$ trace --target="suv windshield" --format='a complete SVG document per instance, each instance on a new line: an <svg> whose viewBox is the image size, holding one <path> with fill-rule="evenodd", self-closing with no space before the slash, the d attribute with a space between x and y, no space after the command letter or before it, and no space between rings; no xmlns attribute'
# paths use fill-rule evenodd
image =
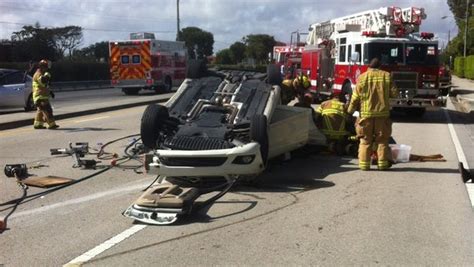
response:
<svg viewBox="0 0 474 267"><path fill-rule="evenodd" d="M432 44L406 44L406 64L413 64L434 65L438 65L438 59L436 51L437 51L437 46Z"/></svg>

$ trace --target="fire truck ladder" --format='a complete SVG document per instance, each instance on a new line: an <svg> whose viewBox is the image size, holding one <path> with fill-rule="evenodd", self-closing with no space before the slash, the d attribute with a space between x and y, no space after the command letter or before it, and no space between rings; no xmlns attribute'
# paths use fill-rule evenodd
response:
<svg viewBox="0 0 474 267"><path fill-rule="evenodd" d="M402 9L400 7L384 7L374 10L365 11L351 15L338 18L328 21L314 24L310 26L311 31L307 39L307 45L316 45L319 39L328 39L334 31L340 32L357 31L361 32L363 31L372 32L376 34L390 36L402 36L411 33L418 32L421 21L426 18L426 15L423 8L410 7Z"/></svg>

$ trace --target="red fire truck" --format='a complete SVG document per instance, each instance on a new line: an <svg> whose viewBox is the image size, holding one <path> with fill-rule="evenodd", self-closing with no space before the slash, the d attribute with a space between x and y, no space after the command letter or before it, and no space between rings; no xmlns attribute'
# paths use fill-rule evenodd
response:
<svg viewBox="0 0 474 267"><path fill-rule="evenodd" d="M295 77L297 70L301 68L301 61L302 53L305 45L298 46L294 46L288 45L286 46L275 46L273 49L273 59L275 64L280 67L281 73L284 75L290 75L291 77Z"/></svg>
<svg viewBox="0 0 474 267"><path fill-rule="evenodd" d="M438 44L432 33L419 32L421 21L427 17L423 8L410 7L404 9L397 7L385 7L379 9L367 11L311 25L303 53L301 66L303 73L308 74L311 82L311 91L318 98L325 98L333 92L338 93L350 94L355 87L358 76L367 70L370 60L376 57L380 59L382 63L381 69L389 71L396 86L399 90L399 97L390 100L393 108L402 109L411 115L422 116L426 109L438 108L446 105L446 98L441 97L439 83Z"/></svg>
<svg viewBox="0 0 474 267"><path fill-rule="evenodd" d="M273 46L273 61L276 65L280 67L281 72L283 76L289 75L292 77L296 77L297 72L301 69L301 63L302 53L304 49L305 43L300 42L300 36L307 33L300 33L299 31L291 32L291 39L289 45L281 46Z"/></svg>
<svg viewBox="0 0 474 267"><path fill-rule="evenodd" d="M113 87L121 88L124 93L128 95L138 94L140 89L148 89L157 92L170 92L173 86L178 85L185 79L187 56L187 51L183 42L155 40L154 33L131 33L130 40L112 41L109 42L110 67L111 81Z"/></svg>

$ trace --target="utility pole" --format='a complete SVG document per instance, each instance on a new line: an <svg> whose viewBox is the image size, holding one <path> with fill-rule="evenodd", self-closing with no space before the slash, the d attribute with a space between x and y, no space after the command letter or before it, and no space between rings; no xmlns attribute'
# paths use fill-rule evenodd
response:
<svg viewBox="0 0 474 267"><path fill-rule="evenodd" d="M177 30L176 41L180 40L179 39L180 25L179 7L179 0L177 0L176 5L177 3Z"/></svg>
<svg viewBox="0 0 474 267"><path fill-rule="evenodd" d="M470 0L467 0L466 9L465 20L464 43L464 57L466 57L467 41L468 24L468 20L470 4Z"/></svg>

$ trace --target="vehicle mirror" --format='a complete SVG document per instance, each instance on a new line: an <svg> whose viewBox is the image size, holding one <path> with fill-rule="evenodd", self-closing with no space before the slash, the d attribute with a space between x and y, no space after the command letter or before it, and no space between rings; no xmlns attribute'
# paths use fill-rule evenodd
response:
<svg viewBox="0 0 474 267"><path fill-rule="evenodd" d="M359 58L360 56L359 52L353 52L351 55L350 61L353 62L359 62Z"/></svg>

